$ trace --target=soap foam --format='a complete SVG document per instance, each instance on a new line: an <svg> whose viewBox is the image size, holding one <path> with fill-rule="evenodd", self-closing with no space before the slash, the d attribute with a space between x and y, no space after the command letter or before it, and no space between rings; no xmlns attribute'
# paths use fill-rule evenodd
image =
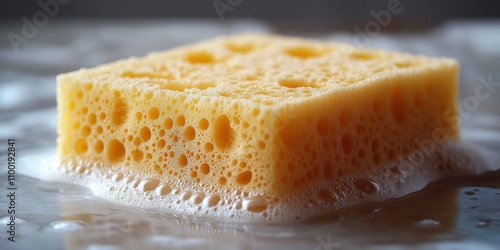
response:
<svg viewBox="0 0 500 250"><path fill-rule="evenodd" d="M406 157L401 157L385 166L362 173L340 176L334 179L324 180L300 192L277 196L264 193L230 191L226 188L218 188L206 185L196 185L173 178L138 173L119 166L112 167L82 162L62 165L59 160L55 159L46 162L45 171L39 177L52 180L73 182L89 188L96 196L121 203L148 208L162 208L188 215L214 217L244 221L286 223L306 220L312 217L328 213L336 209L368 202L376 202L391 198L396 198L421 189L430 182L449 177L482 173L490 170L494 170L500 161L492 155L486 155L487 150L455 142L438 145L425 159L415 159L416 154L411 153Z"/></svg>

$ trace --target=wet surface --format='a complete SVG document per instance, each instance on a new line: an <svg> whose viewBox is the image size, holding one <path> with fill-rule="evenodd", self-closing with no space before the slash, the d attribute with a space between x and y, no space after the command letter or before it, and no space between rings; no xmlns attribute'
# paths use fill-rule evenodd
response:
<svg viewBox="0 0 500 250"><path fill-rule="evenodd" d="M154 249L159 246L195 249L202 247L232 249L350 249L355 248L384 249L388 247L406 248L451 247L455 249L496 249L500 242L500 172L496 171L479 177L456 178L433 183L424 189L401 198L351 207L301 223L289 225L276 225L233 223L228 221L181 216L169 211L154 209L145 209L117 204L93 196L90 190L72 184L42 181L23 175L17 175L18 197L17 241L14 249L138 249ZM0 219L3 223L7 218L2 214ZM0 189L5 190L7 185L1 184ZM6 175L1 175L0 179L6 179ZM38 247L43 242L44 248Z"/></svg>
<svg viewBox="0 0 500 250"><path fill-rule="evenodd" d="M271 31L281 33L294 33L293 29L281 28L277 30L271 26L257 22L226 22L145 21L133 23L122 22L112 23L82 22L71 23L53 22L16 53L6 39L0 41L0 139L15 138L17 147L17 198L16 243L7 242L7 236L1 226L9 222L4 198L0 199L0 249L169 249L174 248L197 249L397 249L500 249L500 171L477 177L464 177L433 183L424 189L401 198L347 208L299 224L283 225L244 224L218 220L186 217L165 210L145 209L117 204L95 197L88 189L71 184L46 182L23 174L28 173L30 168L42 167L39 157L30 157L42 150L41 157L54 155L56 131L55 75L82 67L89 67L132 55L142 55L153 50L160 50L224 33L245 30ZM462 137L464 141L480 145L500 155L500 92L496 86L488 97L473 106L471 101L482 79L500 82L500 26L498 22L455 22L440 25L418 33L400 32L374 37L368 46L373 47L457 58L461 64L461 94L459 99L462 109ZM352 34L309 30L305 35L325 39L353 42ZM0 191L3 197L7 194L6 167L0 170ZM19 30L19 23L0 24L1 34ZM6 146L0 146L0 162L6 162Z"/></svg>

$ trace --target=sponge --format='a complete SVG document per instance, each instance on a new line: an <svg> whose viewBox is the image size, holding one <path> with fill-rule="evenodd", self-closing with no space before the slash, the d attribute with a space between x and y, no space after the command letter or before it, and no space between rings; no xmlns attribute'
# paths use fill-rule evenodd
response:
<svg viewBox="0 0 500 250"><path fill-rule="evenodd" d="M59 113L58 136L58 156L64 164L93 166L97 169L117 169L150 181L142 184L143 191L150 191L164 184L171 187L157 193L164 196L176 188L189 191L188 199L196 193L200 195L198 206L209 193L218 195L210 205L239 204L247 197L265 197L248 209L269 216L268 205L290 194L315 192L319 199L332 200L333 193L318 188L318 184L383 167L417 148L415 141L431 138L437 128L447 140L458 139L457 119L444 119L443 112L456 109L458 64L455 60L359 48L346 44L262 34L248 33L219 38L162 52L152 53L142 58L131 58L90 69L84 69L57 76L57 92ZM228 198L227 193L243 199Z"/></svg>

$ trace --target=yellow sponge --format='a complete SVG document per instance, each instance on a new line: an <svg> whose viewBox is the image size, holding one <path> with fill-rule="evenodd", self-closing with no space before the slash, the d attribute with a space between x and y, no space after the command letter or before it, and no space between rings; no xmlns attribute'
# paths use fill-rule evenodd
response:
<svg viewBox="0 0 500 250"><path fill-rule="evenodd" d="M406 156L419 146L414 144L417 139L432 138L433 131L438 128L449 138L458 138L456 119L443 119L445 110L456 110L456 103L458 66L455 60L356 48L350 45L262 34L241 34L212 40L149 55L142 58L130 58L91 69L85 69L58 76L59 135L58 140L58 155L65 164L93 164L102 169L115 167L153 178L185 190L199 190L222 195L226 193L240 194L244 197L254 193L266 197L268 203L273 201L273 197L304 191L320 182L381 167L401 156ZM265 207L256 206L255 211L264 211ZM319 196L328 199L327 194L319 192Z"/></svg>

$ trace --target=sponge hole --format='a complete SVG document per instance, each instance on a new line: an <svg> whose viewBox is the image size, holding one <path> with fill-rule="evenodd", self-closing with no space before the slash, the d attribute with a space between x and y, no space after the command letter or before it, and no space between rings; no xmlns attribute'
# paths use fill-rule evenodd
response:
<svg viewBox="0 0 500 250"><path fill-rule="evenodd" d="M77 154L81 155L85 154L88 150L88 145L86 141L87 140L81 139L76 142L75 149L77 153Z"/></svg>
<svg viewBox="0 0 500 250"><path fill-rule="evenodd" d="M176 125L181 127L185 125L185 117L183 115L179 115L176 119Z"/></svg>
<svg viewBox="0 0 500 250"><path fill-rule="evenodd" d="M317 130L320 135L325 136L326 136L328 132L329 126L328 120L324 117L320 119L317 124Z"/></svg>
<svg viewBox="0 0 500 250"><path fill-rule="evenodd" d="M195 129L191 126L187 126L184 130L184 137L188 140L193 140L195 138L196 134Z"/></svg>
<svg viewBox="0 0 500 250"><path fill-rule="evenodd" d="M145 126L146 127L141 128L140 132L140 136L143 142L146 142L150 140L151 136L151 131L149 127Z"/></svg>
<svg viewBox="0 0 500 250"><path fill-rule="evenodd" d="M74 101L73 100L69 102L68 107L70 111L74 111L76 107L76 105Z"/></svg>
<svg viewBox="0 0 500 250"><path fill-rule="evenodd" d="M107 148L107 152L108 160L111 162L118 162L123 161L124 157L125 159L126 151L124 145L119 141L115 139L112 139L108 144Z"/></svg>
<svg viewBox="0 0 500 250"><path fill-rule="evenodd" d="M240 185L246 185L250 183L252 179L252 172L250 171L246 171L239 173L236 177L236 183Z"/></svg>
<svg viewBox="0 0 500 250"><path fill-rule="evenodd" d="M206 163L204 163L200 165L200 170L203 174L208 175L210 172L210 166Z"/></svg>
<svg viewBox="0 0 500 250"><path fill-rule="evenodd" d="M346 134L342 137L341 141L342 145L342 150L343 148L344 153L348 154L352 152L354 145L353 139L351 135L350 134Z"/></svg>
<svg viewBox="0 0 500 250"><path fill-rule="evenodd" d="M331 162L329 161L327 161L324 165L323 173L324 177L328 179L333 177L333 166Z"/></svg>
<svg viewBox="0 0 500 250"><path fill-rule="evenodd" d="M414 66L414 63L410 62L396 62L394 65L398 68L408 68Z"/></svg>
<svg viewBox="0 0 500 250"><path fill-rule="evenodd" d="M195 64L202 63L210 63L214 62L214 57L211 53L203 51L200 51L196 52L192 52L187 55L187 60L191 63Z"/></svg>
<svg viewBox="0 0 500 250"><path fill-rule="evenodd" d="M102 141L100 140L99 140L95 143L95 147L94 148L97 153L101 153L103 151L104 147L104 145Z"/></svg>
<svg viewBox="0 0 500 250"><path fill-rule="evenodd" d="M123 124L125 121L127 117L128 108L127 105L123 99L117 99L114 104L113 107L111 116L112 118L112 122L113 124L118 126Z"/></svg>
<svg viewBox="0 0 500 250"><path fill-rule="evenodd" d="M400 124L404 123L406 116L406 110L405 97L404 93L400 84L395 84L392 90L391 99L391 107L392 115L395 121Z"/></svg>
<svg viewBox="0 0 500 250"><path fill-rule="evenodd" d="M322 56L325 52L323 51L318 50L318 49L306 46L299 46L297 47L290 48L286 50L285 49L285 53L291 56L300 58L305 59L309 58Z"/></svg>
<svg viewBox="0 0 500 250"><path fill-rule="evenodd" d="M232 129L230 125L230 121L226 115L221 115L216 119L214 127L214 138L215 144L218 148L223 150L231 147L234 140L234 137Z"/></svg>
<svg viewBox="0 0 500 250"><path fill-rule="evenodd" d="M205 151L208 152L212 152L214 148L213 144L209 142L206 142L204 146Z"/></svg>
<svg viewBox="0 0 500 250"><path fill-rule="evenodd" d="M226 44L226 47L233 52L240 53L247 53L254 49L254 45L250 43L239 43L231 42Z"/></svg>
<svg viewBox="0 0 500 250"><path fill-rule="evenodd" d="M201 119L200 120L198 125L200 129L204 130L208 129L209 125L209 123L207 119L203 118Z"/></svg>
<svg viewBox="0 0 500 250"><path fill-rule="evenodd" d="M159 149L160 147L160 149L165 147L166 143L167 142L163 139L159 139L161 140L158 140L157 145Z"/></svg>
<svg viewBox="0 0 500 250"><path fill-rule="evenodd" d="M91 133L91 128L89 126L85 125L86 126L83 126L81 130L81 134L85 137L88 137Z"/></svg>
<svg viewBox="0 0 500 250"><path fill-rule="evenodd" d="M156 120L159 116L159 112L158 108L154 107L153 107L149 109L148 114L149 118L152 120Z"/></svg>
<svg viewBox="0 0 500 250"><path fill-rule="evenodd" d="M188 163L188 162L187 158L185 154L182 154L179 156L178 163L180 166L181 167L185 167Z"/></svg>
<svg viewBox="0 0 500 250"><path fill-rule="evenodd" d="M219 183L222 187L223 186L227 184L227 178L225 177L220 177L219 179Z"/></svg>
<svg viewBox="0 0 500 250"><path fill-rule="evenodd" d="M143 159L143 155L144 156L142 151L140 150L135 150L133 151L132 152L132 159L133 157L134 161L139 162Z"/></svg>
<svg viewBox="0 0 500 250"><path fill-rule="evenodd" d="M262 141L259 140L258 143L258 147L259 149L264 150L266 147L266 143Z"/></svg>
<svg viewBox="0 0 500 250"><path fill-rule="evenodd" d="M373 59L377 56L375 54L366 52L354 52L349 56L352 58L358 60L368 60Z"/></svg>
<svg viewBox="0 0 500 250"><path fill-rule="evenodd" d="M164 125L166 129L170 130L172 128L173 124L173 120L170 118L166 118L164 121Z"/></svg>
<svg viewBox="0 0 500 250"><path fill-rule="evenodd" d="M93 87L93 84L91 83L87 83L89 84L85 84L85 89L86 91L90 91Z"/></svg>
<svg viewBox="0 0 500 250"><path fill-rule="evenodd" d="M317 87L314 83L308 82L303 79L292 79L286 78L278 81L278 84L283 87L290 88L309 87L313 87L313 88Z"/></svg>
<svg viewBox="0 0 500 250"><path fill-rule="evenodd" d="M296 132L294 128L293 129L291 125L287 125L289 126L285 126L280 132L279 130L279 135L282 142L286 147L291 148L295 147L296 143Z"/></svg>
<svg viewBox="0 0 500 250"><path fill-rule="evenodd" d="M77 98L79 99L83 99L84 94L83 93L82 91L78 91L76 95Z"/></svg>
<svg viewBox="0 0 500 250"><path fill-rule="evenodd" d="M380 149L380 144L378 140L376 139L375 138L372 142L371 146L372 152L374 152L378 151L379 147Z"/></svg>
<svg viewBox="0 0 500 250"><path fill-rule="evenodd" d="M203 90L211 87L215 87L216 85L214 82L210 81L202 81L194 83L179 82L169 81L170 82L162 83L159 85L161 89L167 89L182 92L186 90L187 89L198 89Z"/></svg>
<svg viewBox="0 0 500 250"><path fill-rule="evenodd" d="M90 113L88 117L88 121L90 125L95 125L97 120L96 114L94 113Z"/></svg>

